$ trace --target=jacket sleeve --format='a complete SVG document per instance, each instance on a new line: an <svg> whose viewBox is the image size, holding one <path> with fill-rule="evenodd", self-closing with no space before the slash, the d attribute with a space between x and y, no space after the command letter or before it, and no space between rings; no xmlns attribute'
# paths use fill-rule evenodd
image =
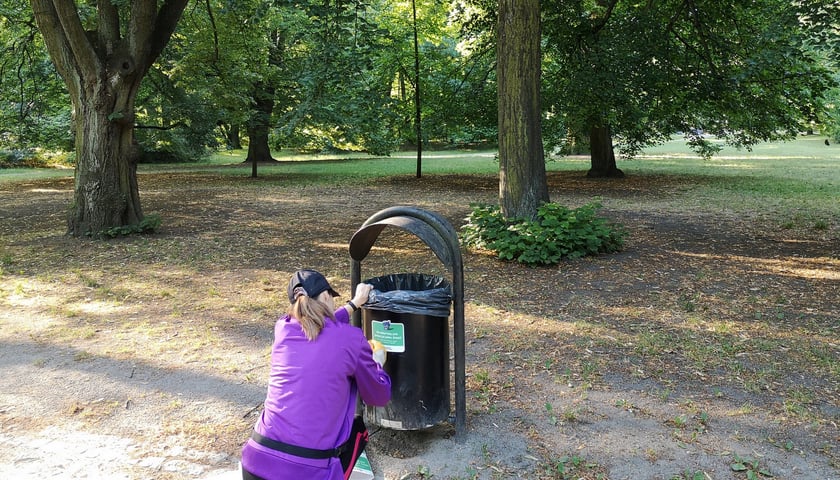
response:
<svg viewBox="0 0 840 480"><path fill-rule="evenodd" d="M343 306L338 308L334 311L334 317L338 323L346 324L350 324L350 316L346 309Z"/></svg>
<svg viewBox="0 0 840 480"><path fill-rule="evenodd" d="M387 404L391 397L391 380L387 372L373 360L373 354L370 346L364 336L360 335L359 352L359 356L356 366L355 378L360 397L365 404L373 406L383 406Z"/></svg>

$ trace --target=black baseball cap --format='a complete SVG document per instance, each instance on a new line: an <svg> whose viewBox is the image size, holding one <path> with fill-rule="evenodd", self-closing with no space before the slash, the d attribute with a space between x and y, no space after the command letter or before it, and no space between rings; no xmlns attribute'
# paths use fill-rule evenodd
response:
<svg viewBox="0 0 840 480"><path fill-rule="evenodd" d="M291 276L288 288L288 294L290 303L294 303L296 297L295 290L300 286L309 298L315 298L323 292L328 291L334 297L340 296L330 285L324 276L317 271L305 269L297 271Z"/></svg>

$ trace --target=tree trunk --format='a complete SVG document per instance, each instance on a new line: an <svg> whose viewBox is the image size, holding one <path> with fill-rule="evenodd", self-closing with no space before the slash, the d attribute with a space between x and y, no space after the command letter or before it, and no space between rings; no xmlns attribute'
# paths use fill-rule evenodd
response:
<svg viewBox="0 0 840 480"><path fill-rule="evenodd" d="M90 235L98 236L110 228L137 224L143 219L136 173L137 152L133 142L134 122L134 101L142 79L168 42L187 4L187 0L165 0L161 2L134 0L120 3L121 8L111 1L86 4L97 11L95 15L86 12L87 22L83 25L75 0L31 0L32 9L50 56L66 84L73 105L76 160L74 199L68 218L68 233L75 236Z"/></svg>
<svg viewBox="0 0 840 480"><path fill-rule="evenodd" d="M537 210L542 203L549 201L541 132L541 109L540 88L541 58L540 5L539 0L500 0L499 7L497 51L498 109L499 154L500 164L500 204L502 212L506 218L536 218Z"/></svg>
<svg viewBox="0 0 840 480"><path fill-rule="evenodd" d="M247 124L247 130L249 141L248 154L245 161L254 163L261 162L267 162L276 160L271 155L268 139L275 99L274 100L275 89L265 84L256 84L255 89L254 100L255 104L249 120Z"/></svg>
<svg viewBox="0 0 840 480"><path fill-rule="evenodd" d="M74 199L68 220L68 233L74 236L91 235L95 236L112 227L137 224L144 218L140 202L136 171L138 152L133 140L133 114L120 118L125 111L133 112L133 104L114 105L113 99L133 97L125 85L118 85L119 89L100 85L83 94L76 109L75 128L75 149L77 156Z"/></svg>
<svg viewBox="0 0 840 480"><path fill-rule="evenodd" d="M586 176L592 178L624 178L624 172L617 168L614 150L609 126L592 126L590 132L591 167Z"/></svg>

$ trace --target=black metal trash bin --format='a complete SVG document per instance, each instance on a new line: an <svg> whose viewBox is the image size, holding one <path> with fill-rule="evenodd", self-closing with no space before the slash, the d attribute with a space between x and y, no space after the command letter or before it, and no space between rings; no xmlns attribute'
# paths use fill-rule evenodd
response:
<svg viewBox="0 0 840 480"><path fill-rule="evenodd" d="M414 430L428 428L448 419L450 412L449 369L449 326L448 321L452 296L450 283L442 277L413 273L387 275L363 281L374 286L369 299L362 309L362 324L367 338L382 342L388 352L385 368L392 380L392 399L385 407L366 407L366 422L397 430Z"/></svg>

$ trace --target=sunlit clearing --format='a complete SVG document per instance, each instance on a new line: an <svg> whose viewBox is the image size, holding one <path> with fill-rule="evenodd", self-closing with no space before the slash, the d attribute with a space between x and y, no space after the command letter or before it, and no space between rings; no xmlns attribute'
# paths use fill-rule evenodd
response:
<svg viewBox="0 0 840 480"><path fill-rule="evenodd" d="M825 257L799 258L791 257L771 259L731 255L698 254L672 251L673 254L731 263L739 262L758 270L784 276L788 276L829 280L840 280L840 260Z"/></svg>
<svg viewBox="0 0 840 480"><path fill-rule="evenodd" d="M68 304L66 307L75 311L82 312L89 314L95 314L100 315L117 313L124 309L124 308L111 302L95 301L92 300L88 301L80 302L73 304Z"/></svg>
<svg viewBox="0 0 840 480"><path fill-rule="evenodd" d="M347 251L348 248L348 244L338 243L321 242L316 244L319 247L327 249L342 250Z"/></svg>

